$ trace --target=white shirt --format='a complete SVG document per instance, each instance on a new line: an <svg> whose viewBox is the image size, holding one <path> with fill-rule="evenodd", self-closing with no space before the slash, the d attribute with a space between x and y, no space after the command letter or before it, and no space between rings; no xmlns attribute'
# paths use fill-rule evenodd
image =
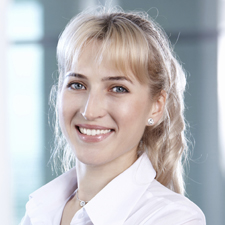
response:
<svg viewBox="0 0 225 225"><path fill-rule="evenodd" d="M93 198L82 208L75 214L70 224L71 225L149 225L204 225L206 224L204 215L200 209L192 202L185 197L170 190L155 180L156 173L147 155L143 153L134 164L114 179L108 184ZM74 167L73 169L62 175L36 191L30 195L30 199L26 206L26 214L20 225L59 225L61 220L63 210L66 203L77 187L76 170Z"/></svg>

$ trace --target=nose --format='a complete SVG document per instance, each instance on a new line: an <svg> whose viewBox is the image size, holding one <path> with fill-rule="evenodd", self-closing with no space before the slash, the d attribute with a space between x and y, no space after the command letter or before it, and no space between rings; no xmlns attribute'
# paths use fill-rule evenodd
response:
<svg viewBox="0 0 225 225"><path fill-rule="evenodd" d="M84 118L85 120L92 121L96 119L104 117L106 115L105 102L105 101L103 97L103 93L98 93L93 91L88 94L86 101L84 101L83 107L82 107L80 112Z"/></svg>

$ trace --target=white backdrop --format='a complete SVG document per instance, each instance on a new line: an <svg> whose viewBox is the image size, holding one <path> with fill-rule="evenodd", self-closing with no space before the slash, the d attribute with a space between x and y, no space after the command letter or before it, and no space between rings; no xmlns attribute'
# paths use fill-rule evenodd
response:
<svg viewBox="0 0 225 225"><path fill-rule="evenodd" d="M0 205L0 218L1 224L8 225L12 223L11 220L13 213L11 204L12 200L11 195L11 187L10 180L11 182L10 161L10 154L8 146L7 129L7 117L6 113L7 109L6 95L7 81L7 53L8 43L6 33L7 11L7 7L10 0L1 0L0 9L0 32L1 36L0 43L0 200L1 198Z"/></svg>

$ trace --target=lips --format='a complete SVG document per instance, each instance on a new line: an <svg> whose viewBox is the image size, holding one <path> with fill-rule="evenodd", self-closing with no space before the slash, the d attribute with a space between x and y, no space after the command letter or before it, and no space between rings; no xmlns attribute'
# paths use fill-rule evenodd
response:
<svg viewBox="0 0 225 225"><path fill-rule="evenodd" d="M102 141L108 137L112 134L114 130L112 129L101 126L93 125L82 124L78 124L77 126L76 124L76 128L78 135L78 136L82 141L87 142L98 142Z"/></svg>
<svg viewBox="0 0 225 225"><path fill-rule="evenodd" d="M105 130L101 129L102 130L98 129L88 129L81 127L79 127L79 131L83 134L95 136L97 135L109 133L111 130L109 129Z"/></svg>

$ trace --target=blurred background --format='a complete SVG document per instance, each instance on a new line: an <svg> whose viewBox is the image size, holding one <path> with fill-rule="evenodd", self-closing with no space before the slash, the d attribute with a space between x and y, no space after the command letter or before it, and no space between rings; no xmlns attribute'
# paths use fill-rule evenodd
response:
<svg viewBox="0 0 225 225"><path fill-rule="evenodd" d="M58 36L71 18L83 9L100 4L104 5L109 3L103 0L0 0L0 7L0 200L0 220L3 225L15 225L19 223L25 212L25 207L29 194L54 178L48 163L50 156L50 150L53 140L52 130L49 126L48 121L49 106L48 100L51 87L57 75L57 64L55 59ZM148 12L166 31L183 66L187 72L188 85L185 100L187 108L186 115L195 144L191 156L189 169L186 177L187 191L187 196L201 208L205 214L208 225L225 225L225 219L225 70L225 0L118 0L109 2L112 6L119 5L125 10L143 10Z"/></svg>

